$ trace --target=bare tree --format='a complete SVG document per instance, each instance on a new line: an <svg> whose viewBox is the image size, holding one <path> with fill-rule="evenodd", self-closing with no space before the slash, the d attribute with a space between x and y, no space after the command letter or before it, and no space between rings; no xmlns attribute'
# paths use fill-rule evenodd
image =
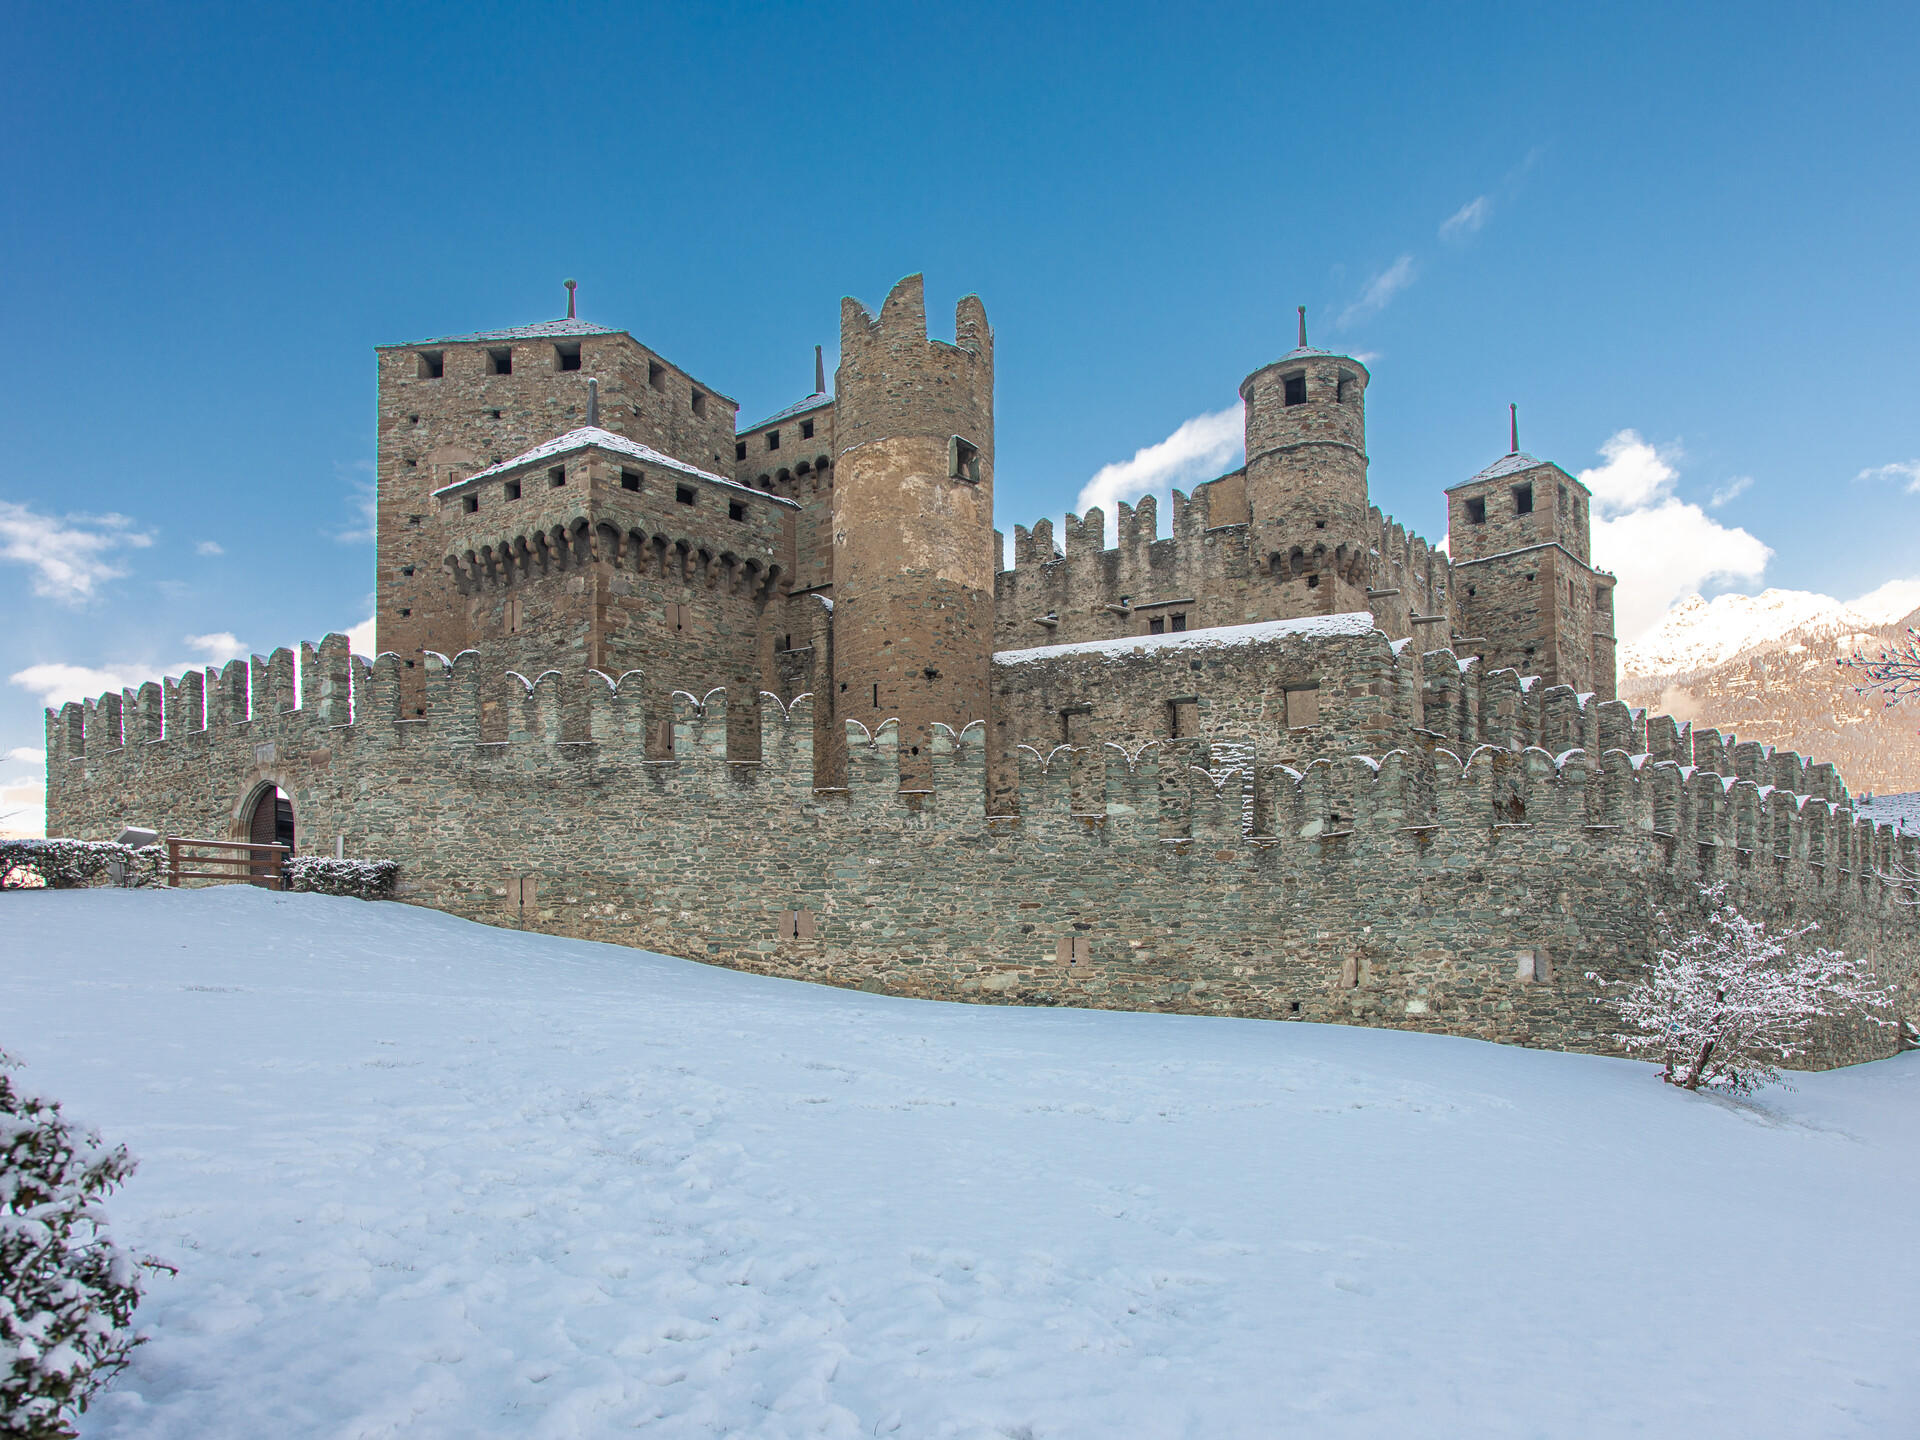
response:
<svg viewBox="0 0 1920 1440"><path fill-rule="evenodd" d="M1811 1029L1818 1020L1850 1012L1878 1025L1894 1023L1870 1012L1890 1005L1888 990L1864 965L1835 950L1800 944L1819 927L1810 923L1769 934L1764 923L1749 919L1732 903L1725 882L1700 888L1707 914L1689 923L1664 912L1657 913L1662 942L1647 970L1636 981L1607 981L1590 971L1587 978L1622 991L1609 1002L1630 1029L1616 1037L1629 1052L1654 1052L1663 1060L1662 1080L1692 1090L1707 1087L1743 1093L1777 1078L1779 1064L1807 1053Z"/></svg>
<svg viewBox="0 0 1920 1440"><path fill-rule="evenodd" d="M1910 628L1906 632L1906 640L1882 648L1877 657L1856 653L1836 659L1835 664L1864 676L1864 682L1855 686L1856 693L1865 694L1876 692L1884 694L1886 706L1891 707L1906 699L1920 694L1920 631Z"/></svg>

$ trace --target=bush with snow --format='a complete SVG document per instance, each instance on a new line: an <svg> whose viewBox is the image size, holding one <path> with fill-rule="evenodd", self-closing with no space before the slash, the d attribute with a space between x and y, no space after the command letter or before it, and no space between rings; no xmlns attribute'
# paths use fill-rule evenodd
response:
<svg viewBox="0 0 1920 1440"><path fill-rule="evenodd" d="M355 897L369 900L391 898L399 868L397 862L390 860L339 859L327 857L297 857L287 861L284 868L284 888L288 890Z"/></svg>
<svg viewBox="0 0 1920 1440"><path fill-rule="evenodd" d="M105 1148L98 1133L77 1127L62 1115L59 1104L16 1086L8 1071L19 1063L0 1050L0 1363L0 1435L30 1440L74 1435L72 1419L86 1408L90 1396L124 1366L139 1339L129 1328L141 1293L142 1269L172 1269L150 1258L129 1256L107 1235L100 1199L132 1174L136 1164L123 1146Z"/></svg>
<svg viewBox="0 0 1920 1440"><path fill-rule="evenodd" d="M41 888L81 888L106 881L139 887L157 882L165 859L165 847L156 844L137 848L111 842L97 842L68 839L19 839L0 841L0 889Z"/></svg>
<svg viewBox="0 0 1920 1440"><path fill-rule="evenodd" d="M1800 944L1820 927L1812 922L1769 935L1764 922L1749 919L1731 902L1726 882L1700 888L1705 917L1688 922L1663 911L1656 914L1662 941L1645 973L1636 982L1607 981L1590 971L1587 978L1623 991L1610 1002L1631 1030L1615 1037L1629 1052L1656 1052L1663 1062L1662 1080L1694 1091L1704 1086L1740 1093L1777 1079L1779 1065L1808 1052L1810 1032L1818 1021L1849 1013L1879 1025L1893 1023L1870 1012L1891 1004L1887 988L1862 964L1835 950Z"/></svg>

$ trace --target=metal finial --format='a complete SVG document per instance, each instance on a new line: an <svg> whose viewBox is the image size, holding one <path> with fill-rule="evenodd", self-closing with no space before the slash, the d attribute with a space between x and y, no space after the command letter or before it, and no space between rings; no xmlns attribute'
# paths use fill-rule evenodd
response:
<svg viewBox="0 0 1920 1440"><path fill-rule="evenodd" d="M825 385L823 347L816 344L816 372L814 394L825 394Z"/></svg>
<svg viewBox="0 0 1920 1440"><path fill-rule="evenodd" d="M1306 324L1306 307L1303 305L1298 307L1298 348L1303 349L1308 348L1308 344Z"/></svg>
<svg viewBox="0 0 1920 1440"><path fill-rule="evenodd" d="M575 291L578 283L570 277L563 282L568 294L568 313L567 318L572 319L576 318L575 305Z"/></svg>
<svg viewBox="0 0 1920 1440"><path fill-rule="evenodd" d="M1511 436L1511 443L1510 454L1518 454L1517 404L1510 404Z"/></svg>
<svg viewBox="0 0 1920 1440"><path fill-rule="evenodd" d="M597 378L589 377L587 381L588 393L587 417L586 422L589 427L597 427L599 423L598 406Z"/></svg>

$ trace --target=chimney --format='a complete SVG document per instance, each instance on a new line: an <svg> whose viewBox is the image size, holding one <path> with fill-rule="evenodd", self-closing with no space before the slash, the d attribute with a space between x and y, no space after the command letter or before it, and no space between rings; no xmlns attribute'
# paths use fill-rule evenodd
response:
<svg viewBox="0 0 1920 1440"><path fill-rule="evenodd" d="M816 376L814 394L820 395L826 392L824 369L823 347L816 344Z"/></svg>
<svg viewBox="0 0 1920 1440"><path fill-rule="evenodd" d="M588 391L588 400L586 424L590 427L599 427L597 378L589 377L587 381Z"/></svg>

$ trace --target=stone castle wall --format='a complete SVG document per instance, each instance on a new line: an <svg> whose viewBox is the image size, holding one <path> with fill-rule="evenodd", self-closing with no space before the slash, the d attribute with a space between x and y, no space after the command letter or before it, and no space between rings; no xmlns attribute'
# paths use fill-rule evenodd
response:
<svg viewBox="0 0 1920 1440"><path fill-rule="evenodd" d="M49 714L49 832L100 839L133 822L178 835L236 836L265 785L290 795L303 847L399 859L405 898L478 920L654 949L745 969L911 995L1364 1023L1605 1052L1610 1026L1587 971L1622 979L1646 960L1654 908L1690 904L1695 881L1726 878L1747 908L1773 921L1819 919L1825 941L1871 959L1916 1013L1915 898L1882 881L1890 862L1915 863L1915 840L1856 821L1833 769L1529 682L1436 652L1417 656L1375 634L1329 638L1349 664L1371 659L1384 710L1418 705L1416 746L1289 767L1262 763L1252 736L1213 735L1017 751L1016 816L986 814L987 736L935 726L930 786L902 794L897 725L842 724L845 775L820 786L812 699L695 697L582 671L505 684L500 739L489 739L482 708L502 678L476 656L425 659L426 718L405 715L399 657L350 658L344 636L301 651L297 707L292 652ZM1826 1063L1889 1052L1889 1031L1840 1027L1827 1036ZM648 728L659 717L672 721L673 757L649 754Z"/></svg>

